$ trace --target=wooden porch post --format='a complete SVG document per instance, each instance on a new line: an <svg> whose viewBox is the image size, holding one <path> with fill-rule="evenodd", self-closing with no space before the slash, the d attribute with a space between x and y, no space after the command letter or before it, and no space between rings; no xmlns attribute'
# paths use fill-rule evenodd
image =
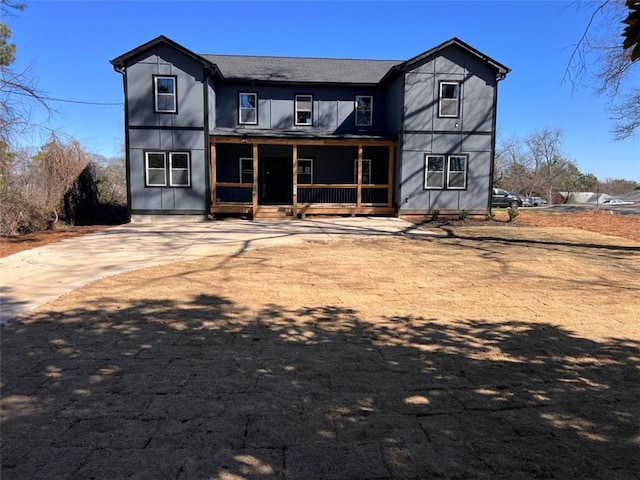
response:
<svg viewBox="0 0 640 480"><path fill-rule="evenodd" d="M293 188L292 201L292 213L294 218L297 218L297 180L298 160L298 156L297 143L292 146L293 149L292 154L292 165L293 183L292 190Z"/></svg>
<svg viewBox="0 0 640 480"><path fill-rule="evenodd" d="M392 208L393 196L393 187L394 183L393 181L394 165L394 161L395 147L392 145L389 146L388 165L388 185L387 206Z"/></svg>
<svg viewBox="0 0 640 480"><path fill-rule="evenodd" d="M363 146L358 144L358 149L357 172L357 198L356 207L360 209L362 202L362 180Z"/></svg>
<svg viewBox="0 0 640 480"><path fill-rule="evenodd" d="M253 147L253 178L252 201L252 212L254 219L258 208L258 183L259 179L258 170L258 144L254 142Z"/></svg>
<svg viewBox="0 0 640 480"><path fill-rule="evenodd" d="M211 175L211 207L215 207L217 204L217 192L216 188L217 178L217 174L216 170L217 166L217 152L215 143L211 143L210 149Z"/></svg>

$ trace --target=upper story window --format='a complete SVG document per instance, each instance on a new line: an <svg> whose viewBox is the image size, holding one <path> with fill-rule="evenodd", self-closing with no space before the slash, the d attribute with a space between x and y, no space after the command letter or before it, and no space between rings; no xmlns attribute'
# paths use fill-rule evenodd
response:
<svg viewBox="0 0 640 480"><path fill-rule="evenodd" d="M357 95L355 101L355 126L372 126L373 97L372 96Z"/></svg>
<svg viewBox="0 0 640 480"><path fill-rule="evenodd" d="M295 125L300 126L312 126L312 115L313 99L312 95L295 95Z"/></svg>
<svg viewBox="0 0 640 480"><path fill-rule="evenodd" d="M175 76L154 76L155 111L159 113L177 113L176 86L177 80Z"/></svg>
<svg viewBox="0 0 640 480"><path fill-rule="evenodd" d="M258 111L257 113L258 98L257 93L249 93L239 92L239 101L238 124L258 124Z"/></svg>
<svg viewBox="0 0 640 480"><path fill-rule="evenodd" d="M166 186L179 187L190 187L190 161L188 152L145 152L145 185L151 187L162 187Z"/></svg>
<svg viewBox="0 0 640 480"><path fill-rule="evenodd" d="M459 116L460 82L440 82L439 105L439 111L438 115L441 117L449 117L454 118Z"/></svg>

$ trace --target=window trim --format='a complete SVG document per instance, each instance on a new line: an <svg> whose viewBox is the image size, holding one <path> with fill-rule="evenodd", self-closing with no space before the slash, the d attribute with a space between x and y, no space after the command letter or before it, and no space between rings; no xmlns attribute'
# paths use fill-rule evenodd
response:
<svg viewBox="0 0 640 480"><path fill-rule="evenodd" d="M297 184L306 185L310 185L313 184L314 169L313 167L314 161L313 163L313 158L298 158L298 163L296 175L296 180ZM301 175L299 171L300 166L300 162L309 162L311 167L310 177L310 181L308 184L306 183L300 183L299 180L299 175ZM302 175L308 175L309 174L302 173Z"/></svg>
<svg viewBox="0 0 640 480"><path fill-rule="evenodd" d="M162 114L178 114L177 75L165 75L153 74L153 89L154 95L153 99L154 103L154 112ZM167 94L158 92L158 79L164 79L162 78L173 79L173 87L174 91L173 94ZM163 110L159 109L158 100L160 96L172 96L174 101L174 108L171 110Z"/></svg>
<svg viewBox="0 0 640 480"><path fill-rule="evenodd" d="M162 187L179 188L191 188L191 152L182 150L172 151L154 150L144 151L145 187L154 188ZM164 183L151 184L149 181L149 155L152 154L162 155L164 166ZM173 156L179 154L187 156L187 169L177 168L174 170L187 170L187 184L178 184L173 182L172 173L174 169L172 165ZM155 168L152 170L160 170L162 169Z"/></svg>
<svg viewBox="0 0 640 480"><path fill-rule="evenodd" d="M191 157L190 152L184 151L168 151L169 166L168 170L169 186L176 188L187 188L191 187ZM187 184L178 184L173 182L173 170L187 171ZM186 155L187 164L187 168L173 168L173 155Z"/></svg>
<svg viewBox="0 0 640 480"><path fill-rule="evenodd" d="M239 183L252 183L253 185L253 158L251 157L239 157ZM249 161L251 165L251 181L249 182L243 182L243 171L242 165L244 161Z"/></svg>
<svg viewBox="0 0 640 480"><path fill-rule="evenodd" d="M447 189L452 190L467 190L467 176L468 170L469 154L452 154L447 156L447 179L446 181ZM451 186L451 172L452 174L451 165L451 159L454 157L461 157L465 159L465 169L462 171L454 171L458 173L463 172L464 174L464 181L462 187L457 187Z"/></svg>
<svg viewBox="0 0 640 480"><path fill-rule="evenodd" d="M424 190L441 190L445 188L445 170L447 161L446 160L446 155L443 154L425 153L424 158ZM441 171L442 175L442 180L440 186L434 186L428 185L428 176L429 172L438 172L435 170L428 170L429 164L429 159L435 157L442 158L443 163L443 167Z"/></svg>
<svg viewBox="0 0 640 480"><path fill-rule="evenodd" d="M372 184L372 176L371 163L372 165L371 159L367 159L363 158L362 160L363 168L363 174L365 170L364 164L368 164L369 177L369 181L367 182L364 181L364 177L362 184ZM358 174L357 170L358 162L358 158L354 159L354 184L358 184Z"/></svg>
<svg viewBox="0 0 640 480"><path fill-rule="evenodd" d="M354 120L355 126L365 127L369 127L373 125L373 104L374 100L373 95L356 95L354 102ZM370 98L370 107L369 111L370 115L369 119L369 123L358 123L358 112L357 107L359 98Z"/></svg>
<svg viewBox="0 0 640 480"><path fill-rule="evenodd" d="M314 103L312 94L296 94L294 100L294 122L295 126L303 126L308 127L313 126L313 109ZM298 107L299 97L308 97L311 104L311 109L299 109ZM298 120L298 112L307 112L307 110L310 114L310 123L300 123Z"/></svg>
<svg viewBox="0 0 640 480"><path fill-rule="evenodd" d="M451 190L455 191L468 190L469 153L452 153L448 154L434 153L424 153L424 177L423 190ZM440 186L431 186L427 184L429 171L428 168L428 160L433 157L439 157L443 159L442 181ZM461 187L451 186L451 159L455 157L461 157L465 158L464 182L464 186Z"/></svg>
<svg viewBox="0 0 640 480"><path fill-rule="evenodd" d="M259 98L257 92L250 92L238 91L238 125L258 125L259 119L259 112L258 108L259 104ZM255 107L252 109L255 110L255 121L242 121L242 112L243 108L241 99L243 95L250 95L255 97ZM246 108L244 110L252 110L247 108Z"/></svg>
<svg viewBox="0 0 640 480"><path fill-rule="evenodd" d="M144 154L145 183L145 187L167 187L167 161L166 152L160 151L145 151ZM149 155L151 154L162 155L163 161L163 169L149 167ZM150 183L149 174L150 170L163 170L163 183Z"/></svg>
<svg viewBox="0 0 640 480"><path fill-rule="evenodd" d="M461 90L462 86L460 81L439 81L438 107L438 117L443 118L459 118L460 114L460 108ZM456 111L454 115L447 114L443 114L442 110L443 96L443 87L446 85L453 85L457 86L457 97L455 98L456 104ZM453 100L448 98L445 100Z"/></svg>

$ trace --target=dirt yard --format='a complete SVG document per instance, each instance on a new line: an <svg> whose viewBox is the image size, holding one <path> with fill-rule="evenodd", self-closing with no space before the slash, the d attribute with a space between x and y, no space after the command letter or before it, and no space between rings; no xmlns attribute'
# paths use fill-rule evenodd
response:
<svg viewBox="0 0 640 480"><path fill-rule="evenodd" d="M419 227L434 234L309 244L245 252L240 256L166 265L108 278L59 299L19 322L11 322L2 329L2 478L179 478L256 479L260 478L331 479L640 479L640 242L635 228L617 229L612 237L573 228L527 227L532 218L554 224L555 216L529 216L528 211L516 220L517 227ZM587 229L599 222L615 229L606 214L589 212Z"/></svg>

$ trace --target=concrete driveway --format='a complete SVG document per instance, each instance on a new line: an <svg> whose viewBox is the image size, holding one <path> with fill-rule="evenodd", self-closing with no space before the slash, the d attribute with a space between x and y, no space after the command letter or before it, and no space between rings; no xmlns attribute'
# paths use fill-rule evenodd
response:
<svg viewBox="0 0 640 480"><path fill-rule="evenodd" d="M246 250L309 241L323 241L352 235L381 236L396 235L410 230L412 225L396 218L355 217L274 222L261 222L237 220L199 223L133 223L70 239L51 245L21 252L0 260L0 324L32 310L68 292L105 277L150 266L214 255L239 255Z"/></svg>

